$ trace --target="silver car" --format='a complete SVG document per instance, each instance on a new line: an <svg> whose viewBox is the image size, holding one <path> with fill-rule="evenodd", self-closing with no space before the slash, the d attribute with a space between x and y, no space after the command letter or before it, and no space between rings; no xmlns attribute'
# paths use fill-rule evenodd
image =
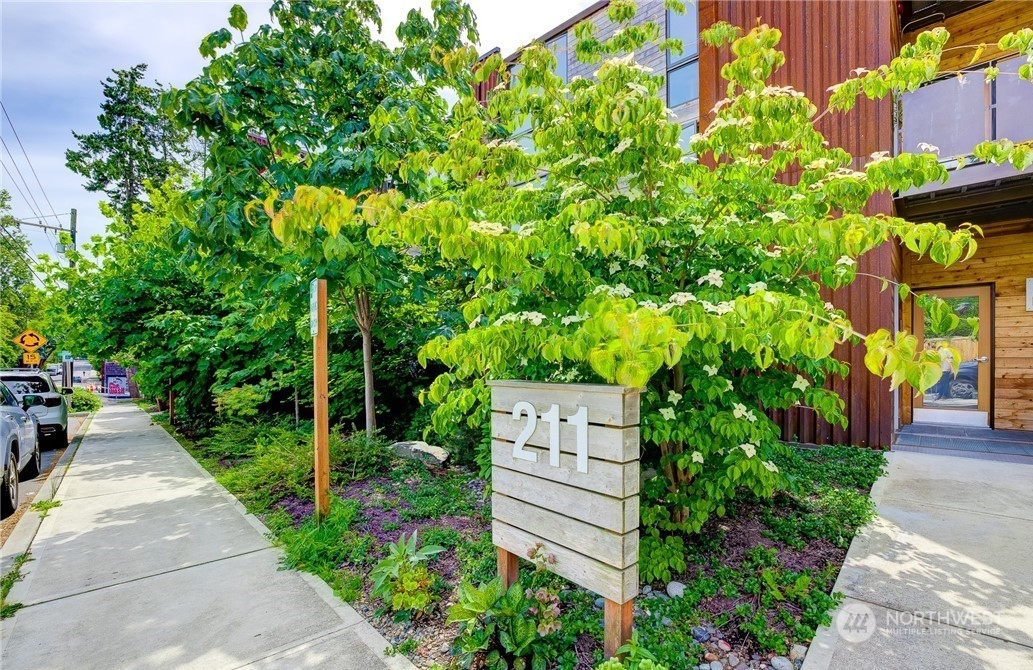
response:
<svg viewBox="0 0 1033 670"><path fill-rule="evenodd" d="M43 398L45 411L37 416L39 427L39 436L42 443L58 447L67 446L68 405L64 396L73 392L71 388L58 389L48 374L42 370L25 368L17 369L0 369L0 379L21 402L26 395L37 395Z"/></svg>
<svg viewBox="0 0 1033 670"><path fill-rule="evenodd" d="M19 502L19 480L35 478L40 473L41 459L38 434L37 416L43 413L45 407L43 398L39 395L29 394L20 400L0 381L0 446L3 450L3 470L0 479L0 518L6 518L17 509Z"/></svg>

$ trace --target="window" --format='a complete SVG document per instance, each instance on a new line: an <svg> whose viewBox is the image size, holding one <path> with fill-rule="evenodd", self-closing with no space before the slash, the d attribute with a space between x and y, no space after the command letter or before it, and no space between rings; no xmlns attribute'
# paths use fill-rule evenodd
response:
<svg viewBox="0 0 1033 670"><path fill-rule="evenodd" d="M15 407L19 405L14 395L4 385L0 384L0 405Z"/></svg>
<svg viewBox="0 0 1033 670"><path fill-rule="evenodd" d="M24 377L4 376L2 380L14 394L22 395L36 393L46 393L50 391L49 386L45 380L39 377Z"/></svg>
<svg viewBox="0 0 1033 670"><path fill-rule="evenodd" d="M679 141L680 148L686 153L686 157L691 156L691 149L689 145L691 139L697 132L698 126L697 121L690 121L682 126Z"/></svg>
<svg viewBox="0 0 1033 670"><path fill-rule="evenodd" d="M568 83L567 38L567 33L563 34L546 43L546 45L556 58L557 62L554 73L560 77L564 83Z"/></svg>
<svg viewBox="0 0 1033 670"><path fill-rule="evenodd" d="M693 3L687 3L686 11L683 15L671 10L667 10L667 39L680 39L684 50L679 54L669 51L667 55L667 107L674 108L697 99L699 95L699 77L698 62L699 54L698 43L699 35L697 9Z"/></svg>

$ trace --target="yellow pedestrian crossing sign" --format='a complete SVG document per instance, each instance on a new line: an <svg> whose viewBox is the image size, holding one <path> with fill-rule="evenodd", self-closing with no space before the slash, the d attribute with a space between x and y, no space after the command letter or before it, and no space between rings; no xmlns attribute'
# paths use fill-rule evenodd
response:
<svg viewBox="0 0 1033 670"><path fill-rule="evenodd" d="M12 339L12 341L28 353L33 353L46 344L48 340L37 332L29 329Z"/></svg>

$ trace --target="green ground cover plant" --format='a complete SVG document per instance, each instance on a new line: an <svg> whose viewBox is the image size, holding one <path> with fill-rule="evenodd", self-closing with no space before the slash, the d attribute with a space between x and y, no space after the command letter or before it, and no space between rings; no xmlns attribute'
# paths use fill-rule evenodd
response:
<svg viewBox="0 0 1033 670"><path fill-rule="evenodd" d="M14 615L23 605L19 603L13 603L8 601L8 596L15 583L21 579L21 569L23 565L31 559L29 552L24 552L15 558L10 569L0 577L0 619L6 619Z"/></svg>

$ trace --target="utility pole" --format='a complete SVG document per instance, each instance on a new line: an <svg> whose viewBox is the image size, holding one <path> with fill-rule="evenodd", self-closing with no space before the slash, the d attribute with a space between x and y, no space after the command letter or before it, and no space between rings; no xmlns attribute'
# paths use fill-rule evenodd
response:
<svg viewBox="0 0 1033 670"><path fill-rule="evenodd" d="M70 231L71 245L73 249L77 249L77 210L74 208L70 208ZM69 267L75 268L76 264L73 258L69 257Z"/></svg>
<svg viewBox="0 0 1033 670"><path fill-rule="evenodd" d="M71 240L71 248L76 250L77 224L77 209L70 209L70 226L68 229L58 226L54 226L18 219L14 219L19 225L32 227L59 232L69 233ZM69 257L70 267L75 267L75 262Z"/></svg>

